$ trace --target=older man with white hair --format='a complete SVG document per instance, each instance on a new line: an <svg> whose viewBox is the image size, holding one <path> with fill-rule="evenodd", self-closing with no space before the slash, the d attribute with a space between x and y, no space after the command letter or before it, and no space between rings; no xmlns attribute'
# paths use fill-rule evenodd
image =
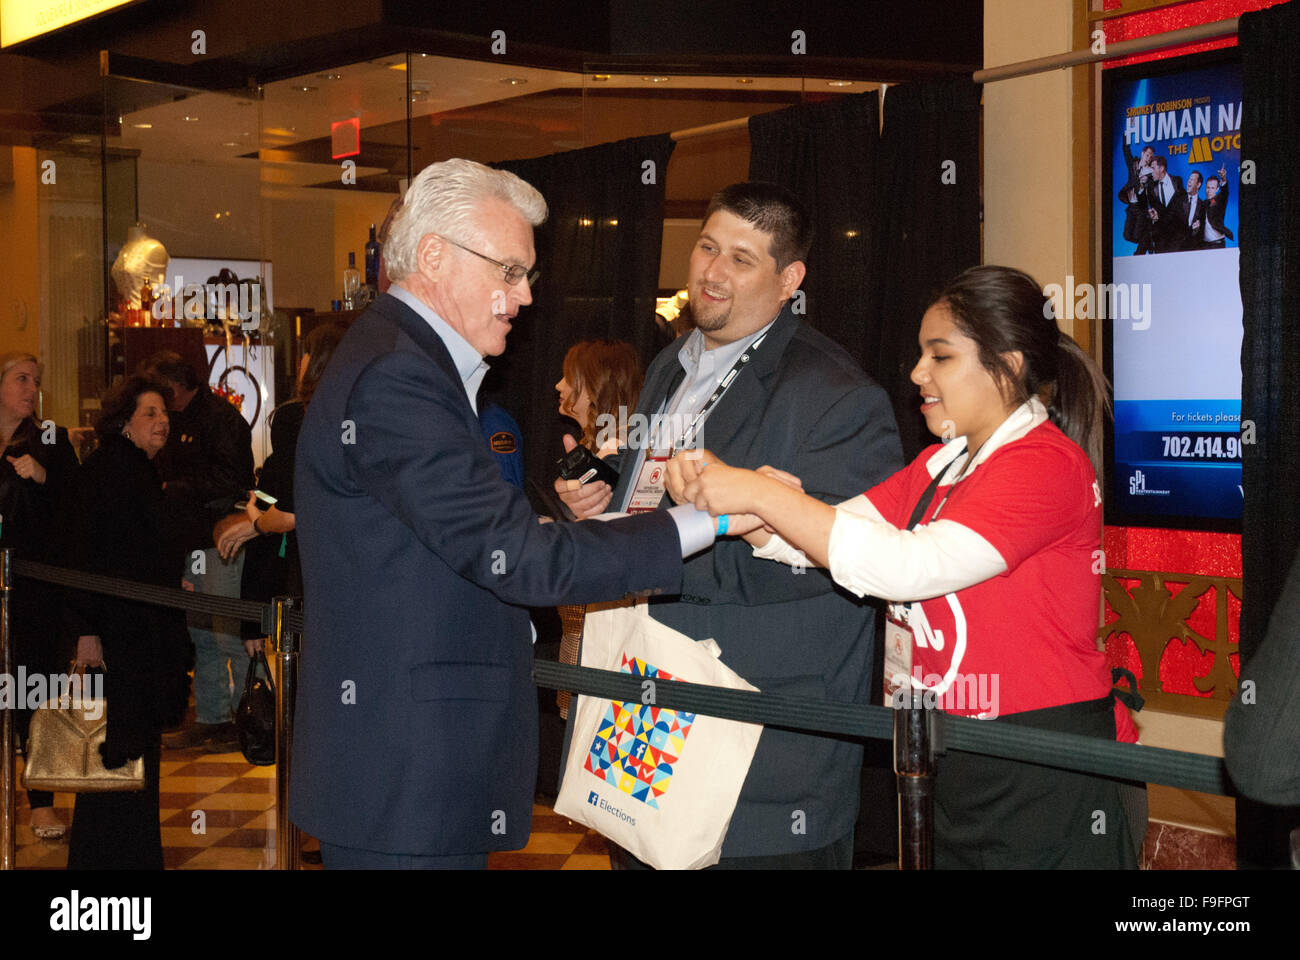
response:
<svg viewBox="0 0 1300 960"><path fill-rule="evenodd" d="M297 452L295 504L305 586L306 626L292 763L291 818L320 841L327 868L469 868L485 866L487 851L521 848L528 841L537 762L537 718L527 606L613 599L632 591L675 592L681 583L681 558L712 543L715 523L691 507L597 524L540 524L521 491L504 482L479 429L475 395L487 367L483 357L502 354L512 324L530 300L535 258L532 231L547 215L542 195L518 177L464 159L427 166L414 180L390 232L384 260L393 285L358 319L337 349L306 414Z"/></svg>

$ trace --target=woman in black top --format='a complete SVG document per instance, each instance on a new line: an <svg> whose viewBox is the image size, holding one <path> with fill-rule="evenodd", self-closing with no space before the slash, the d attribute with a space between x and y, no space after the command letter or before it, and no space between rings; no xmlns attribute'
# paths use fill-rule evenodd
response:
<svg viewBox="0 0 1300 960"><path fill-rule="evenodd" d="M293 512L293 486L296 446L305 411L334 351L346 332L341 325L330 323L316 328L306 338L299 368L296 398L277 407L270 418L272 449L261 470L258 489L276 499L276 503L264 511L257 506L256 498L250 495L245 515L237 520L228 517L218 528L216 541L223 557L230 557L247 542L241 593L242 598L266 602L278 595L302 596L303 591ZM244 623L246 645L260 645L256 625Z"/></svg>
<svg viewBox="0 0 1300 960"><path fill-rule="evenodd" d="M35 415L43 370L32 354L17 352L0 355L0 444L4 451L0 463L0 548L14 548L17 558L38 561L51 560L49 539L59 496L79 464L65 429L39 423ZM51 616L50 590L38 581L24 580L13 594L14 666L24 666L28 675L57 673L56 636L58 624ZM53 793L28 790L32 831L40 838L62 837L64 829L53 808ZM25 741L30 721L30 710L20 709L16 718L18 736Z"/></svg>
<svg viewBox="0 0 1300 960"><path fill-rule="evenodd" d="M137 757L145 758L145 788L141 792L78 793L70 838L68 869L163 869L159 813L159 765L162 728L180 722L188 696L186 620L182 611L71 589L65 593L70 622L78 635L77 664L103 664L108 732L101 751L106 768L116 768ZM165 444L169 431L167 385L142 376L131 376L108 393L96 429L100 446L86 461L70 485L60 526L67 532L62 549L63 563L72 568L170 587L181 584L184 554L177 538L171 537L165 524L162 486L152 460Z"/></svg>

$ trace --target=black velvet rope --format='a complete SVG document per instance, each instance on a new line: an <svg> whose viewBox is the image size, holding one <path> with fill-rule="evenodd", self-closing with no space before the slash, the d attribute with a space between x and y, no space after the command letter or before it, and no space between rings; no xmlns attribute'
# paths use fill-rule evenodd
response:
<svg viewBox="0 0 1300 960"><path fill-rule="evenodd" d="M814 700L658 679L652 688L645 687L646 678L537 659L532 676L537 686L633 703L652 702L658 706L739 721L831 735L891 739L893 734L893 710L883 706ZM1121 779L1158 784L1212 794L1235 796L1221 758L1008 724L1000 724L939 713L936 741L942 748L994 756ZM266 635L274 631L274 605L201 594L15 559L11 565L15 575L68 587L176 608L258 623ZM286 616L287 630L301 635L305 624L301 610L291 609Z"/></svg>

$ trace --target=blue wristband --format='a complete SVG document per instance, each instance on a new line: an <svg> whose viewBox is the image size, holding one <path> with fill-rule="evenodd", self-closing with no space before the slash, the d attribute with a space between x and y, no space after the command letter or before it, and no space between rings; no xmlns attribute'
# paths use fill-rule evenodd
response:
<svg viewBox="0 0 1300 960"><path fill-rule="evenodd" d="M716 535L718 537L725 536L727 533L729 525L729 514L722 514L717 517L717 522L718 520Z"/></svg>

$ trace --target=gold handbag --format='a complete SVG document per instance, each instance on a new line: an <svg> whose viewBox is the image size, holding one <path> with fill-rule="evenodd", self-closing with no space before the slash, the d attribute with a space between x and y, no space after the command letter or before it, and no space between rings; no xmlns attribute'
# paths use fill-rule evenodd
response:
<svg viewBox="0 0 1300 960"><path fill-rule="evenodd" d="M99 748L105 741L107 729L107 708L105 698L88 697L87 678L83 668L80 697L72 697L68 691L58 700L51 699L34 712L31 719L22 782L26 789L56 792L98 792L143 790L145 781L143 757L130 760L120 768L105 769Z"/></svg>

